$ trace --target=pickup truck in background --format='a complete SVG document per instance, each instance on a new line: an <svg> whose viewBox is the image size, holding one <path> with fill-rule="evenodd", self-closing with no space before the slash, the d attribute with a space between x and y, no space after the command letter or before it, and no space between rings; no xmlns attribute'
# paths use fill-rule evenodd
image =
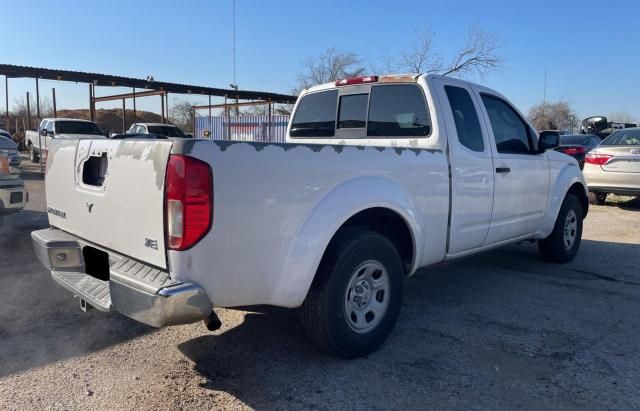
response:
<svg viewBox="0 0 640 411"><path fill-rule="evenodd" d="M526 240L537 241L542 257L560 264L575 258L588 208L586 183L575 159L550 149L558 145L557 134L537 134L529 122L505 97L490 89L461 80L429 75L398 75L351 78L304 90L296 103L285 144L195 140L101 139L55 140L51 143L46 178L46 198L51 228L31 233L39 260L50 270L54 280L80 298L81 306L117 312L156 327L204 320L210 330L221 326L213 308L261 305L300 307L304 327L311 340L322 350L343 357L357 357L375 350L391 334L400 310L404 279L421 268Z"/></svg>
<svg viewBox="0 0 640 411"><path fill-rule="evenodd" d="M105 138L104 134L95 123L86 120L61 118L47 118L42 120L37 131L26 131L25 136L25 144L30 154L30 160L35 163L39 162L41 153L47 150L52 139L61 137L77 139L82 138Z"/></svg>

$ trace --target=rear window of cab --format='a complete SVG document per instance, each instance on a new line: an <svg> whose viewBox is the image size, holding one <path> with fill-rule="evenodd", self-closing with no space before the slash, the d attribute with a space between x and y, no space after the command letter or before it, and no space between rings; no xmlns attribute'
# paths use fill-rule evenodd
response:
<svg viewBox="0 0 640 411"><path fill-rule="evenodd" d="M392 137L428 137L431 132L431 124L425 99L420 86L413 84L397 84L393 85L372 85L369 93L339 95L339 88L308 94L301 99L293 118L290 133L290 137L308 137L313 138L334 137L338 128L344 132L350 129L361 131L366 129L366 136L375 138ZM363 137L363 133L354 133L353 138ZM353 136L343 136L349 139Z"/></svg>

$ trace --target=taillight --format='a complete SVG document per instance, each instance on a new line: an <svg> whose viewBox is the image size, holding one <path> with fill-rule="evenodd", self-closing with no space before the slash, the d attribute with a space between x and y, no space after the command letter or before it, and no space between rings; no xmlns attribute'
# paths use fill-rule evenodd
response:
<svg viewBox="0 0 640 411"><path fill-rule="evenodd" d="M371 83L378 82L378 76L366 76L362 77L357 77L338 80L335 83L336 86L352 85L357 84Z"/></svg>
<svg viewBox="0 0 640 411"><path fill-rule="evenodd" d="M613 157L613 155L607 154L602 154L590 152L585 157L585 162L589 164L602 165L604 165L609 159Z"/></svg>
<svg viewBox="0 0 640 411"><path fill-rule="evenodd" d="M165 186L165 214L167 241L168 248L174 250L184 250L196 244L209 230L212 224L213 208L213 194L212 171L208 164L194 158L182 155L171 155L168 161Z"/></svg>
<svg viewBox="0 0 640 411"><path fill-rule="evenodd" d="M570 147L562 149L561 150L562 152L568 155L573 155L585 153L586 149L583 147Z"/></svg>

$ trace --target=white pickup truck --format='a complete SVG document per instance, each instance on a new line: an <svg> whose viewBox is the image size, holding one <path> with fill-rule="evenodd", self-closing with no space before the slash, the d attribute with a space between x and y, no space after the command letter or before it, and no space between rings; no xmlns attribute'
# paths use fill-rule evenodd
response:
<svg viewBox="0 0 640 411"><path fill-rule="evenodd" d="M44 118L41 122L37 131L26 131L25 136L25 144L30 153L30 160L35 163L39 162L41 154L47 150L52 139L57 138L104 138L105 136L95 123L87 120L62 118Z"/></svg>
<svg viewBox="0 0 640 411"><path fill-rule="evenodd" d="M390 335L400 310L404 278L424 267L525 240L537 241L544 259L561 263L572 260L578 249L588 206L586 184L575 159L547 148L557 145L557 135L539 135L505 97L485 87L445 77L418 75L349 78L305 90L297 101L285 144L191 140L53 140L45 180L50 229L32 232L36 253L56 281L80 298L81 305L121 313L146 324L161 326L204 320L211 330L221 325L212 308L260 305L301 308L304 326L311 340L323 350L346 358L370 353Z"/></svg>

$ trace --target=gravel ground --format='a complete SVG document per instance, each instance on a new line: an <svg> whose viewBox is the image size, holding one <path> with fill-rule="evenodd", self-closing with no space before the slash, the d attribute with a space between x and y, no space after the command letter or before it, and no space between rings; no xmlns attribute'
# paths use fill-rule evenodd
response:
<svg viewBox="0 0 640 411"><path fill-rule="evenodd" d="M46 225L43 184L32 165L25 166L25 175L32 200L25 211L0 219L0 409L162 409L241 408L386 409L393 408L502 409L640 409L640 200L618 199L604 207L593 206L586 221L583 244L575 262L562 266L543 263L532 245L514 246L420 272L406 282L406 294L399 322L391 338L379 351L365 358L349 361L338 360L316 352L306 339L294 310L265 309L257 312L218 310L224 327L212 334L201 323L155 330L118 315L95 312L82 313L73 297L55 284L34 257L29 233Z"/></svg>

